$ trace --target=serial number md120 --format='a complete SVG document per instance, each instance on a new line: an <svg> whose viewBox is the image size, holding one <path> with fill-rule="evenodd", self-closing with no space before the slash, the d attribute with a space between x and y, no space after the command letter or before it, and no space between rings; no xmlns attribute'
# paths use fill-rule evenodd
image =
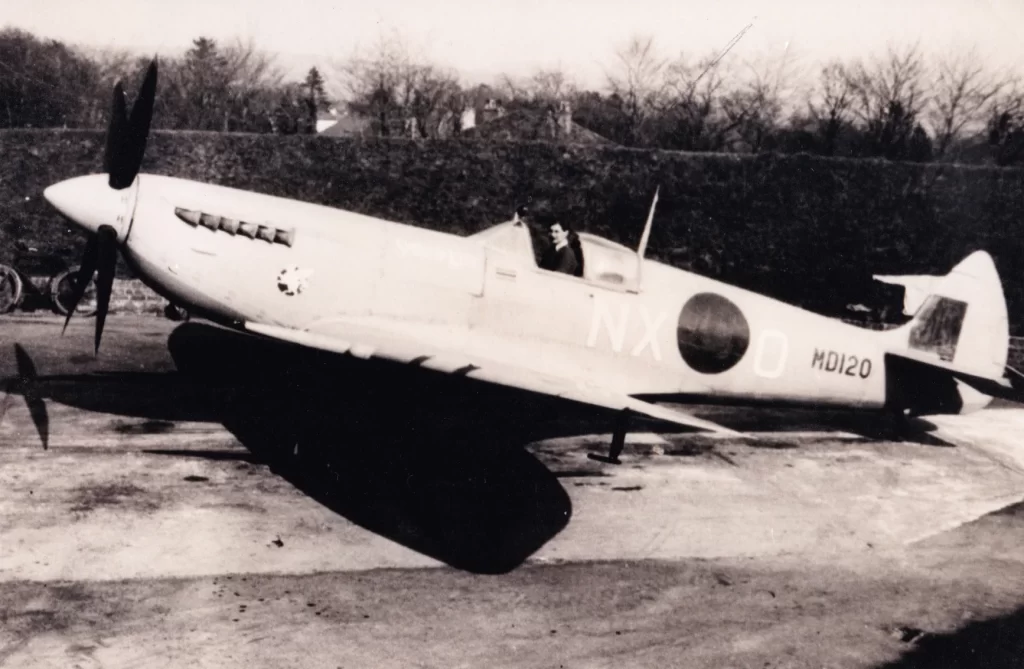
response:
<svg viewBox="0 0 1024 669"><path fill-rule="evenodd" d="M829 350L820 350L816 348L814 354L811 365L812 367L826 371L853 377L867 378L872 373L872 361L867 358L859 358L855 355L850 355Z"/></svg>

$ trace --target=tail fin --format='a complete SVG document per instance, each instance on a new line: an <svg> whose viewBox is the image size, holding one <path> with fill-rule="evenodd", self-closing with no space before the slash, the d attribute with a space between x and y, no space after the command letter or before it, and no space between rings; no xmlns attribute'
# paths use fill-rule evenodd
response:
<svg viewBox="0 0 1024 669"><path fill-rule="evenodd" d="M912 351L934 355L941 361L980 376L1000 378L1004 375L1009 343L1009 334L1007 308L1001 282L991 256L982 250L968 256L944 277L936 277L928 288L928 294L910 322L902 328L907 334L907 347Z"/></svg>
<svg viewBox="0 0 1024 669"><path fill-rule="evenodd" d="M921 362L931 361L942 367L985 379L1000 380L1005 374L1009 343L1008 315L1001 282L991 256L982 250L970 255L953 268L949 274L939 277L876 277L881 280L906 286L908 307L913 301L921 300L911 321L893 333L909 356ZM960 386L959 393L965 411L984 407L991 398L972 387Z"/></svg>

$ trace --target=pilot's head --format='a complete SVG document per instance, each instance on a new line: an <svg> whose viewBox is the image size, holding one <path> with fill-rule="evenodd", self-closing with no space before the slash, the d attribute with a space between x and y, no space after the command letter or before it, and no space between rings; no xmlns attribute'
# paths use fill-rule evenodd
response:
<svg viewBox="0 0 1024 669"><path fill-rule="evenodd" d="M569 230L560 222L557 221L549 225L548 230L552 243L559 247L568 242Z"/></svg>
<svg viewBox="0 0 1024 669"><path fill-rule="evenodd" d="M550 212L539 212L534 215L532 220L540 231L544 232L552 243L558 245L567 239L568 231L568 226L562 223L556 215Z"/></svg>

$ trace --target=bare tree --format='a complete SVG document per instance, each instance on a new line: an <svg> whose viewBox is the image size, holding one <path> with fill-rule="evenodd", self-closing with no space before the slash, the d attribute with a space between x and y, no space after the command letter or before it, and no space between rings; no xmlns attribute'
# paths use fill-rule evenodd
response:
<svg viewBox="0 0 1024 669"><path fill-rule="evenodd" d="M843 127L850 121L851 107L854 101L850 76L841 62L833 61L823 66L819 75L817 88L812 92L811 99L807 102L809 115L813 123L815 136L821 152L826 155L835 155L838 139Z"/></svg>
<svg viewBox="0 0 1024 669"><path fill-rule="evenodd" d="M884 118L891 103L900 103L908 113L919 113L926 101L923 93L925 66L917 45L901 51L892 47L888 48L885 57L876 59L870 62L858 61L844 69L853 100L851 108L855 115L865 124L875 120Z"/></svg>
<svg viewBox="0 0 1024 669"><path fill-rule="evenodd" d="M399 36L395 35L389 38L381 35L373 47L363 50L354 50L351 56L337 66L338 75L349 99L349 105L356 111L370 115L374 119L377 134L385 136L391 134L393 127L402 117L403 100L400 92L405 72L410 66L411 60L407 49Z"/></svg>
<svg viewBox="0 0 1024 669"><path fill-rule="evenodd" d="M734 134L742 151L758 152L768 147L770 141L777 133L786 106L792 71L794 64L788 49L777 57L764 57L749 61L745 64L746 78L738 80L731 93L723 97L722 106L727 122L726 130Z"/></svg>
<svg viewBox="0 0 1024 669"><path fill-rule="evenodd" d="M970 52L949 55L938 61L936 77L932 86L933 102L928 116L936 144L936 156L940 159L945 156L952 143L962 138L965 130L972 126L977 130L984 126L986 107L1005 85L988 72L982 64L976 50Z"/></svg>
<svg viewBox="0 0 1024 669"><path fill-rule="evenodd" d="M98 72L97 101L101 103L98 112L102 118L108 113L110 92L116 82L136 73L139 55L128 50L122 49L90 49L87 53L91 60L96 64Z"/></svg>
<svg viewBox="0 0 1024 669"><path fill-rule="evenodd" d="M612 95L621 101L621 109L626 121L627 141L633 145L642 143L643 127L651 114L657 109L659 101L664 89L664 73L668 62L658 54L652 37L633 37L628 44L616 52L616 66L612 73L606 74L609 89Z"/></svg>
<svg viewBox="0 0 1024 669"><path fill-rule="evenodd" d="M668 65L665 72L665 88L659 111L664 122L660 139L673 148L688 150L718 150L723 143L724 115L722 104L727 76L726 66L712 53L692 62L683 55Z"/></svg>
<svg viewBox="0 0 1024 669"><path fill-rule="evenodd" d="M490 90L497 93L497 95L507 101L516 100L526 100L530 98L530 82L518 77L503 73L497 77L493 85Z"/></svg>
<svg viewBox="0 0 1024 669"><path fill-rule="evenodd" d="M530 97L534 102L555 103L570 98L576 95L578 88L568 75L560 69L540 69L532 75L529 83Z"/></svg>
<svg viewBox="0 0 1024 669"><path fill-rule="evenodd" d="M292 105L290 88L283 83L283 75L275 66L273 57L261 51L251 42L235 41L224 48L211 38L201 37L193 40L193 46L179 59L163 59L161 83L157 98L158 113L154 115L162 126L174 128L219 131L266 131L275 127L275 118L280 116L279 106L288 98L287 107ZM130 77L136 79L146 60L141 59L135 63L136 73Z"/></svg>
<svg viewBox="0 0 1024 669"><path fill-rule="evenodd" d="M403 131L407 124L415 126L417 134L422 137L433 136L442 116L454 107L454 103L461 95L461 88L455 73L427 62L423 57L415 55L399 35L381 36L376 45L369 50L357 51L336 67L349 99L350 108L372 115L380 133L385 135Z"/></svg>
<svg viewBox="0 0 1024 669"><path fill-rule="evenodd" d="M494 83L497 94L507 106L516 107L547 108L552 109L561 102L574 100L580 92L577 86L565 72L557 68L540 68L528 77L517 77L507 74L500 74Z"/></svg>
<svg viewBox="0 0 1024 669"><path fill-rule="evenodd" d="M846 69L848 83L852 96L851 110L862 126L866 141L862 150L870 155L883 155L890 158L903 157L919 125L919 118L927 102L925 91L925 66L917 45L901 50L890 47L885 56L868 63L858 62Z"/></svg>
<svg viewBox="0 0 1024 669"><path fill-rule="evenodd" d="M273 56L257 48L251 39L247 41L237 40L221 50L226 70L226 75L232 86L244 89L275 87L282 85L284 77Z"/></svg>
<svg viewBox="0 0 1024 669"><path fill-rule="evenodd" d="M279 120L283 110L274 110L279 106L294 107L297 94L292 85L285 85L283 72L278 68L274 57L258 49L252 41L237 40L221 51L224 70L225 96L221 113L224 130L249 130L254 122L269 120L272 114ZM315 130L315 119L312 128L304 128L307 132ZM289 110L288 115L293 118L297 112ZM275 126L281 125L275 120Z"/></svg>
<svg viewBox="0 0 1024 669"><path fill-rule="evenodd" d="M1024 163L1024 90L1018 81L1005 87L1002 92L993 98L988 109L987 137L994 160L999 165L1011 165Z"/></svg>

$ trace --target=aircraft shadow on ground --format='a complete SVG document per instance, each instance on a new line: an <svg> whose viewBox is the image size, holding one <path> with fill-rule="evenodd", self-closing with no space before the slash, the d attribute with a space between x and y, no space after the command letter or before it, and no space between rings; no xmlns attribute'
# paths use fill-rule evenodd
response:
<svg viewBox="0 0 1024 669"><path fill-rule="evenodd" d="M1024 665L1024 608L1020 608L1008 614L990 619L971 622L952 632L940 634L922 633L918 630L907 630L905 634L914 645L898 659L880 666L879 669L944 669L948 667L985 669L1018 669Z"/></svg>
<svg viewBox="0 0 1024 669"><path fill-rule="evenodd" d="M907 418L901 426L890 414L836 409L749 407L744 408L717 406L700 408L699 416L741 432L777 433L780 438L785 438L787 432L816 431L836 431L848 433L868 442L897 442L930 446L951 447L955 445L933 434L939 427L925 418ZM754 440L749 445L758 446Z"/></svg>
<svg viewBox="0 0 1024 669"><path fill-rule="evenodd" d="M124 430L157 432L174 429L173 421L206 421L221 423L250 451L252 460L264 462L303 492L354 523L453 566L478 573L500 573L515 568L567 525L573 508L556 475L522 447L542 439L610 431L612 420L606 413L562 401L390 363L365 361L251 336L200 323L179 325L167 342L178 373L104 373L34 378L34 366L26 354L18 361L25 377L8 387L34 397L34 418L41 435L49 429L43 399L97 412L144 419L143 424L125 425ZM791 412L724 410L738 429L792 431ZM825 422L871 436L879 421L840 413L825 416ZM238 453L166 450L163 454L237 460ZM811 411L802 420L816 421Z"/></svg>
<svg viewBox="0 0 1024 669"><path fill-rule="evenodd" d="M249 451L251 458L227 451L155 450L151 453L218 460L241 459L263 463L313 499L356 524L459 569L480 573L504 573L518 566L569 523L572 505L557 476L522 447L532 441L574 433L572 415L580 410L559 401L382 362L364 361L254 337L197 322L178 326L167 342L177 373L105 373L39 376L27 351L17 346L19 377L5 383L7 392L24 396L44 445L51 426L45 403L50 400L76 408L144 420L114 428L129 432L172 432L175 421L205 421L223 424Z"/></svg>
<svg viewBox="0 0 1024 669"><path fill-rule="evenodd" d="M218 406L218 419L251 453L312 498L356 524L459 569L480 573L504 573L518 566L568 524L573 508L556 476L522 447L531 441L553 435L551 422L543 419L558 415L557 403L438 374L425 373L396 364L362 361L191 323L175 329L167 343L179 372L200 388L235 388L210 400Z"/></svg>

